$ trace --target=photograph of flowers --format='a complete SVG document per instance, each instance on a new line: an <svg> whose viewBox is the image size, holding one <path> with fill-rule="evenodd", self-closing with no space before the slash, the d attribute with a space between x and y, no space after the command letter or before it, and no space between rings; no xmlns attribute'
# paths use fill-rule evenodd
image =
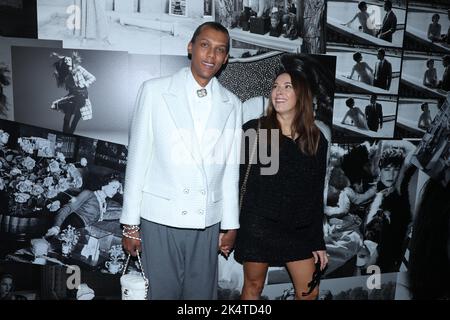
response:
<svg viewBox="0 0 450 320"><path fill-rule="evenodd" d="M121 233L119 219L121 210L124 169L126 161L126 148L116 144L62 133L0 119L0 236L2 240L0 246L0 260L32 263L44 265L55 265L66 266L75 264L87 270L116 274L122 270L122 264L125 257L120 245ZM121 165L109 159L119 159L121 157L125 160ZM84 152L89 153L91 157L84 157Z"/></svg>

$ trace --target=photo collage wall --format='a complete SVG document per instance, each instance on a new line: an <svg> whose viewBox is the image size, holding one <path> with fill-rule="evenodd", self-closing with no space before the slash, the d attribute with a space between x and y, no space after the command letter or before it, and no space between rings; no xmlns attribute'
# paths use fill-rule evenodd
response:
<svg viewBox="0 0 450 320"><path fill-rule="evenodd" d="M394 0L389 11L384 1L264 0L40 0L34 1L0 0L0 277L15 283L15 292L1 293L15 299L95 299L112 300L121 298L119 278L125 266L126 257L121 245L122 232L119 220L121 214L130 118L140 85L147 80L171 75L189 64L187 46L196 27L206 21L218 21L228 29L231 40L229 64L218 76L219 82L242 100L244 122L264 115L273 80L286 55L295 55L298 60L311 66L316 78L315 122L329 142L329 155L325 187L324 232L329 264L322 277L319 298L339 300L358 299L410 299L409 262L420 250L413 245L419 236L414 233L416 220L426 220L426 199L432 182L435 188L447 190L450 177L449 161L450 105L446 95L450 87L450 5L445 2ZM243 281L243 268L232 256L226 260L219 255L219 299L239 299ZM285 268L270 267L262 297L269 300L288 300L294 298L292 283ZM74 62L82 76L84 91L73 93L64 81L68 61ZM99 211L86 212L100 191L112 187L115 191L105 198ZM81 269L81 285L74 288L66 285L73 265ZM373 265L381 272L380 287L368 289ZM127 270L139 271L139 265L131 263ZM448 204L448 200L442 197L437 203ZM25 280L23 274L33 275Z"/></svg>

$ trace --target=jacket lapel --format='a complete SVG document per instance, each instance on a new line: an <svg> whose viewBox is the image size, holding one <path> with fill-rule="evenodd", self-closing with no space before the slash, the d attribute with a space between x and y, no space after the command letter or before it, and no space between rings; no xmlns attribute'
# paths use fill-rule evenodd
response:
<svg viewBox="0 0 450 320"><path fill-rule="evenodd" d="M198 165L202 168L202 160L198 140L196 136L192 116L189 107L189 105L185 89L186 73L186 69L184 68L172 77L172 81L167 92L162 94L172 118L175 124L178 129L178 133L180 137L190 151L193 158Z"/></svg>
<svg viewBox="0 0 450 320"><path fill-rule="evenodd" d="M205 129L205 133L203 137L203 142L202 153L204 158L210 154L221 137L222 136L225 125L230 114L233 109L233 106L230 101L224 90L221 86L216 78L214 78L210 81L213 81L212 86L213 96L211 109Z"/></svg>

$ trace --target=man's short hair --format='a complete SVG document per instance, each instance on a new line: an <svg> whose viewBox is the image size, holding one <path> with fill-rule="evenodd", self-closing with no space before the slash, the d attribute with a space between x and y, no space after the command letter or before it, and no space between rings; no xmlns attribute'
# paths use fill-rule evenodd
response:
<svg viewBox="0 0 450 320"><path fill-rule="evenodd" d="M375 94L371 94L370 100L376 99L375 100L377 99L377 95Z"/></svg>
<svg viewBox="0 0 450 320"><path fill-rule="evenodd" d="M226 51L227 55L229 53L230 43L230 38L228 30L221 24L217 22L213 21L208 21L198 26L194 32L194 33L190 41L191 43L195 43L196 39L199 35L203 29L208 27L214 29L223 33L226 34L226 35L228 39L226 47Z"/></svg>
<svg viewBox="0 0 450 320"><path fill-rule="evenodd" d="M444 55L443 58L442 58L444 62L450 63L450 55Z"/></svg>
<svg viewBox="0 0 450 320"><path fill-rule="evenodd" d="M384 168L390 165L394 166L395 167L400 167L403 163L405 156L403 151L399 148L393 148L391 147L383 151L379 161L379 169Z"/></svg>
<svg viewBox="0 0 450 320"><path fill-rule="evenodd" d="M388 9L392 9L392 1L388 0L384 0L386 1L384 2L386 6Z"/></svg>
<svg viewBox="0 0 450 320"><path fill-rule="evenodd" d="M383 48L379 48L381 49L378 49L378 53L383 55L384 57L385 55L385 50Z"/></svg>

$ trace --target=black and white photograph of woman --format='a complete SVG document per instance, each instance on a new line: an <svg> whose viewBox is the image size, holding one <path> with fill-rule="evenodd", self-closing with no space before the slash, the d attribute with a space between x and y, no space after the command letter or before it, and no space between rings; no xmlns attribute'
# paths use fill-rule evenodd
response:
<svg viewBox="0 0 450 320"><path fill-rule="evenodd" d="M427 87L433 88L437 88L438 84L437 73L436 69L434 66L434 59L428 59L426 62L427 69L424 74L423 81L423 85Z"/></svg>
<svg viewBox="0 0 450 320"><path fill-rule="evenodd" d="M13 46L11 50L12 56L14 111L14 120L22 123L63 132L126 145L128 140L128 120L133 104L128 95L129 88L128 73L128 55L124 52L93 50L82 50Z"/></svg>
<svg viewBox="0 0 450 320"><path fill-rule="evenodd" d="M368 130L368 128L366 118L364 113L359 108L355 108L355 102L353 98L348 98L345 102L346 105L349 109L344 116L344 117L340 123L345 124L347 120L348 119L350 123L360 129L367 130Z"/></svg>
<svg viewBox="0 0 450 320"><path fill-rule="evenodd" d="M95 76L88 72L81 64L82 59L77 51L73 51L71 56L63 56L53 52L51 56L58 59L53 65L55 69L54 74L56 81L58 87L62 87L69 91L67 95L52 102L50 109L64 112L63 129L63 133L74 133L80 119L84 120L88 120L92 119L92 106L88 94L88 89L96 80Z"/></svg>
<svg viewBox="0 0 450 320"><path fill-rule="evenodd" d="M446 55L442 53L430 53L411 51L404 51L401 77L400 84L400 95L411 97L419 97L435 99L446 97L447 93L450 89L450 55Z"/></svg>
<svg viewBox="0 0 450 320"><path fill-rule="evenodd" d="M338 93L335 95L333 113L333 141L341 141L347 137L362 137L385 138L392 138L394 134L397 110L397 96L378 96L374 94L370 95Z"/></svg>
<svg viewBox="0 0 450 320"><path fill-rule="evenodd" d="M368 6L366 2L361 0L358 4L359 13L358 11L351 20L347 22L342 24L343 25L348 27L357 19L363 32L369 35L374 36L375 26L375 11L373 10L372 9L370 13L366 12L368 11Z"/></svg>
<svg viewBox="0 0 450 320"><path fill-rule="evenodd" d="M119 172L112 167L112 163L100 163L91 158L88 160L83 156L88 152L98 156L100 143L112 149L120 149L124 146L98 140L65 134L55 131L4 120L0 120L0 158L2 165L0 172L0 262L11 261L47 265L79 264L87 268L104 266L105 259L112 254L112 247L120 242L121 228L118 220L122 211L122 190L124 167ZM62 247L67 241L70 246L71 262L67 261ZM21 161L20 169L16 168L14 175L9 173ZM24 188L24 183L29 186L33 185L34 189ZM82 145L87 151L77 149ZM118 255L122 250L114 250ZM29 165L26 170L23 163ZM20 194L21 199L15 196ZM33 221L29 222L31 215ZM27 159L23 161L25 154Z"/></svg>
<svg viewBox="0 0 450 320"><path fill-rule="evenodd" d="M395 140L382 140L374 144L367 142L359 144L333 144L330 153L330 164L327 175L328 188L325 212L324 231L327 251L330 255L329 267L325 273L325 277L343 277L364 274L366 267L372 264L378 264L382 272L398 272L403 255L403 244L411 218L411 212L408 200L410 196L406 190L411 178L408 172L411 164L409 160L415 148L413 144L407 141Z"/></svg>
<svg viewBox="0 0 450 320"><path fill-rule="evenodd" d="M422 138L426 131L431 125L432 121L438 112L439 110L439 101L436 99L410 98L403 97L399 98L397 119L395 131L395 136L398 138Z"/></svg>
<svg viewBox="0 0 450 320"><path fill-rule="evenodd" d="M404 26L406 15L406 0L394 1L386 0L370 1L348 0L327 1L327 42L338 42L356 45L367 45L381 47L396 47L401 48L403 44L404 30Z"/></svg>
<svg viewBox="0 0 450 320"><path fill-rule="evenodd" d="M336 73L336 80L337 92L362 93L388 94L397 95L400 81L401 59L401 51L396 49L365 47L355 47L343 44L335 45L331 44L327 46L327 55L332 55L337 56Z"/></svg>
<svg viewBox="0 0 450 320"><path fill-rule="evenodd" d="M349 79L352 79L355 72L357 76L357 80L370 85L373 85L373 76L374 70L365 62L363 62L363 57L361 53L357 52L353 54L353 59L355 63L352 68L352 70L349 76Z"/></svg>
<svg viewBox="0 0 450 320"><path fill-rule="evenodd" d="M423 1L409 1L407 19L405 38L404 48L408 50L414 50L428 52L435 52L450 53L450 5L448 1Z"/></svg>

